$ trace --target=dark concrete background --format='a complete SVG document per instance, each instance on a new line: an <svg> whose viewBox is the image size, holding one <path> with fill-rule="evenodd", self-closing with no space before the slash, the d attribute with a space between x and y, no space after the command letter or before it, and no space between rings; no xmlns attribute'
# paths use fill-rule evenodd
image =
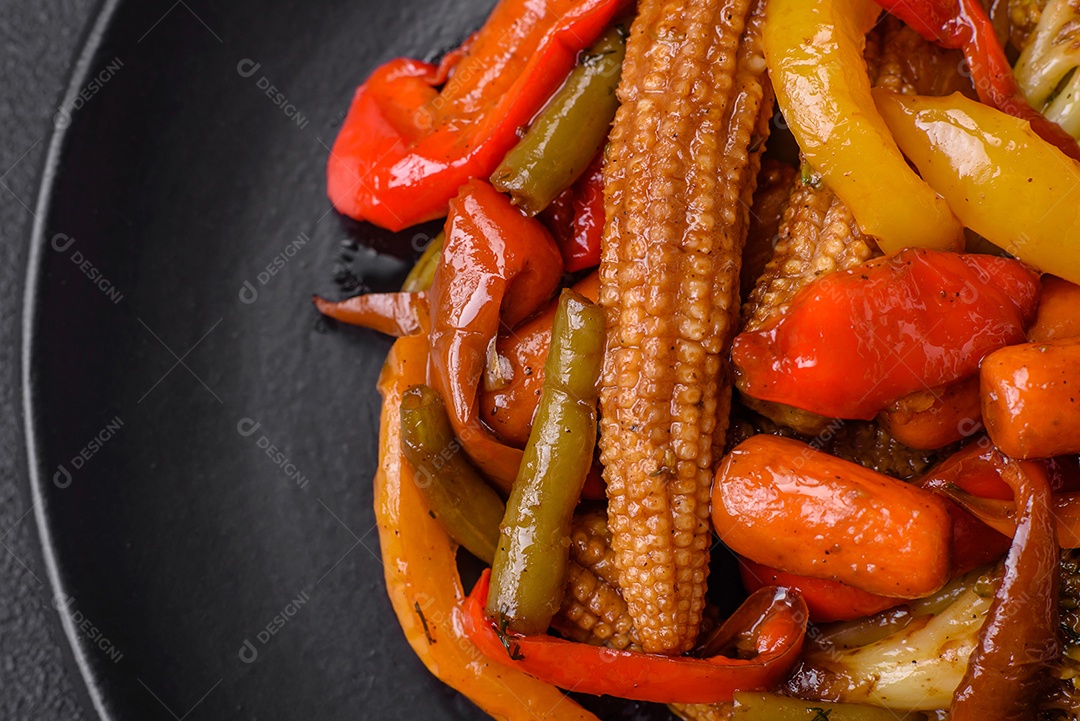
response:
<svg viewBox="0 0 1080 721"><path fill-rule="evenodd" d="M24 441L22 431L22 404L18 384L23 284L28 241L44 157L53 128L53 117L74 61L82 45L85 29L98 7L96 0L0 0L0 237L0 720L34 719L39 721L88 719L89 714L80 707L81 680L65 660L64 641L38 562L38 541L26 492Z"/></svg>

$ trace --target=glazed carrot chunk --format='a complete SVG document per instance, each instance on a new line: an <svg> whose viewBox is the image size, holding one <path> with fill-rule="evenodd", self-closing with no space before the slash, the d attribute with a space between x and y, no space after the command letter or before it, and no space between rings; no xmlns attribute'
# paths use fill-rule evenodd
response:
<svg viewBox="0 0 1080 721"><path fill-rule="evenodd" d="M904 598L918 598L936 591L949 579L951 523L945 502L924 490L832 456L799 441L770 435L757 435L741 443L726 456L717 472L712 494L712 518L718 535L732 550L760 564L801 575L838 581L875 594Z"/></svg>
<svg viewBox="0 0 1080 721"><path fill-rule="evenodd" d="M1016 458L1043 458L1080 452L1080 338L1070 340L1021 344L1000 349L984 358L980 372L983 416L990 438L1003 453Z"/></svg>

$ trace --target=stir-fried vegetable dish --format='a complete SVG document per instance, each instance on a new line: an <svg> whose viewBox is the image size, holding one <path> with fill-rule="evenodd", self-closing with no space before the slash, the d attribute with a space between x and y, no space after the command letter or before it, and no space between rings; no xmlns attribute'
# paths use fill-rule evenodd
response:
<svg viewBox="0 0 1080 721"><path fill-rule="evenodd" d="M378 382L383 397L375 501L387 589L407 641L431 672L497 719L595 719L576 699L595 694L661 704L688 720L1080 719L1080 488L1080 145L1080 2L1060 0L500 0L483 26L435 64L401 57L376 68L359 88L329 157L327 190L339 213L395 231L440 218L443 226L398 291L314 302L325 316L397 337ZM463 584L457 561L466 552L485 567L478 581Z"/></svg>

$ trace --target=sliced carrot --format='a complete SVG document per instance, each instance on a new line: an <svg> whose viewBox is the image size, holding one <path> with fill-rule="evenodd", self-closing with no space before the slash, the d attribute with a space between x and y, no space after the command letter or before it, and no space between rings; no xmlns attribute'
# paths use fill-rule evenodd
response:
<svg viewBox="0 0 1080 721"><path fill-rule="evenodd" d="M712 515L717 534L732 550L762 564L801 575L835 580L878 595L915 599L936 591L950 578L951 521L944 500L924 490L822 452L798 441L769 435L757 435L741 443L726 456L718 469L712 495Z"/></svg>
<svg viewBox="0 0 1080 721"><path fill-rule="evenodd" d="M983 360L980 371L983 418L990 436L996 446L1007 455L1021 459L1043 458L1080 452L1080 338L1068 340L1021 344L1000 349L990 354Z"/></svg>

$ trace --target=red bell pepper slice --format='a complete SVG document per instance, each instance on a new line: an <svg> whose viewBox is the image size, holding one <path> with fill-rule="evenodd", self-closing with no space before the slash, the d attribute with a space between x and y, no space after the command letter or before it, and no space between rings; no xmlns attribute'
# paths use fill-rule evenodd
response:
<svg viewBox="0 0 1080 721"><path fill-rule="evenodd" d="M780 586L796 590L805 600L811 621L822 623L848 620L872 615L907 602L905 599L893 598L871 593L838 581L810 577L787 572L757 563L739 555L739 569L744 588L751 593L768 586Z"/></svg>
<svg viewBox="0 0 1080 721"><path fill-rule="evenodd" d="M732 700L734 691L767 689L780 681L796 661L803 645L807 615L805 603L797 593L773 587L757 591L730 617L714 638L731 646L745 634L752 635L753 655L745 659L716 656L706 659L678 657L619 650L568 641L549 636L519 636L500 632L498 625L486 616L484 610L489 584L490 570L485 570L456 618L471 641L488 658L569 691L662 703L714 703Z"/></svg>
<svg viewBox="0 0 1080 721"><path fill-rule="evenodd" d="M928 40L950 49L961 48L971 71L973 83L981 101L1013 116L1030 122L1033 130L1041 137L1059 148L1073 159L1080 160L1080 147L1068 133L1030 106L1019 87L992 23L979 0L875 0L881 7L901 19Z"/></svg>
<svg viewBox="0 0 1080 721"><path fill-rule="evenodd" d="M572 233L568 243L561 246L566 272L574 272L597 266L600 262L601 242L605 222L603 164L603 151L592 162L584 174L574 185Z"/></svg>
<svg viewBox="0 0 1080 721"><path fill-rule="evenodd" d="M590 46L626 4L627 0L501 0L481 29L470 40L467 48L452 55L440 66L409 59L395 59L378 68L358 90L330 154L327 167L328 195L339 212L395 231L446 214L448 201L470 177L488 177L518 138L518 130L527 125L573 67L579 51ZM434 87L445 82L440 92Z"/></svg>
<svg viewBox="0 0 1080 721"><path fill-rule="evenodd" d="M605 219L603 188L603 154L601 151L578 180L558 196L537 216L552 233L563 257L565 270L570 273L595 267L600 263L601 241Z"/></svg>
<svg viewBox="0 0 1080 721"><path fill-rule="evenodd" d="M502 324L511 329L547 302L557 290L562 276L562 259L551 236L539 221L525 216L504 196L484 180L471 179L451 202L444 230L446 240L429 294L431 310L429 379L446 403L452 425L467 454L485 474L507 493L517 474L523 452L502 443L479 418L479 390L488 355Z"/></svg>
<svg viewBox="0 0 1080 721"><path fill-rule="evenodd" d="M606 484L603 479L602 472L602 467L595 461L587 476L582 491L582 498L586 500L606 500Z"/></svg>
<svg viewBox="0 0 1080 721"><path fill-rule="evenodd" d="M788 312L766 329L737 335L731 348L740 390L753 398L782 403L833 418L870 420L893 400L912 392L949 383L974 374L983 356L999 347L1024 341L1024 331L1034 314L1039 292L1039 276L1019 261L994 256L907 249L850 270L828 274L814 281L795 297Z"/></svg>
<svg viewBox="0 0 1080 721"><path fill-rule="evenodd" d="M603 152L600 151L580 178L569 188L564 191L538 216L555 238L563 257L565 270L570 273L598 266L600 261L601 242L605 219L603 188Z"/></svg>
<svg viewBox="0 0 1080 721"><path fill-rule="evenodd" d="M1075 492L1080 491L1080 456L1071 455L1069 456L1060 456L1046 460L1047 468L1052 488L1056 492Z"/></svg>
<svg viewBox="0 0 1080 721"><path fill-rule="evenodd" d="M575 188L575 184L563 191L543 210L535 217L542 222L552 235L560 249L565 263L569 261L567 250L573 245L573 235Z"/></svg>

